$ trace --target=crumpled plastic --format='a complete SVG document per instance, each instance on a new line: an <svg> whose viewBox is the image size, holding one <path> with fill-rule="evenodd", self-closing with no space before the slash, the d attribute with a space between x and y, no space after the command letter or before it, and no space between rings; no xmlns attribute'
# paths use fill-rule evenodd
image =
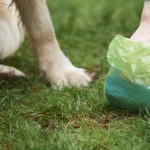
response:
<svg viewBox="0 0 150 150"><path fill-rule="evenodd" d="M116 35L110 44L109 47L107 54L107 60L111 67L108 74L106 78L104 91L107 99L110 103L112 105L118 108L130 110L137 111L144 107L150 109L150 44L141 42L136 42L130 39L124 37L120 35Z"/></svg>

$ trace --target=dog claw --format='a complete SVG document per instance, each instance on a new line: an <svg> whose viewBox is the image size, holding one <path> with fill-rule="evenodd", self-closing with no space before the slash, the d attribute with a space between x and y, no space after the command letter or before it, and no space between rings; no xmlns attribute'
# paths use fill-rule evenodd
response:
<svg viewBox="0 0 150 150"><path fill-rule="evenodd" d="M24 73L17 69L13 67L2 65L0 65L0 77L5 77L3 78L8 77L25 77L26 75Z"/></svg>

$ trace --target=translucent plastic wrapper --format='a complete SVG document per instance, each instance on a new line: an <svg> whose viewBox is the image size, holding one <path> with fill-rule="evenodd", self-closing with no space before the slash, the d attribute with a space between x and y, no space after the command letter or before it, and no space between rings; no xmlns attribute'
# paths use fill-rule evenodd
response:
<svg viewBox="0 0 150 150"><path fill-rule="evenodd" d="M140 108L147 107L145 108L150 109L150 44L139 42L135 42L130 39L124 37L120 35L117 35L112 41L109 46L108 52L107 55L107 60L111 67L105 81L105 94L107 98L108 101L114 106L118 108L136 111L140 110Z"/></svg>

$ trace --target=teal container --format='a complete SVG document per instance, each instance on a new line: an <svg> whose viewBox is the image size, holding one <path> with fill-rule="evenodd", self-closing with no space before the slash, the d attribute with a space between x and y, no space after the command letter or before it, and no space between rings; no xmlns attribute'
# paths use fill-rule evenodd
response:
<svg viewBox="0 0 150 150"><path fill-rule="evenodd" d="M108 52L107 55L107 60L111 67L106 78L104 90L104 93L109 103L113 106L120 109L132 111L138 111L142 108L144 107L145 108L150 109L150 45L146 43L136 42L133 41L120 35L117 35L112 41L109 46Z"/></svg>

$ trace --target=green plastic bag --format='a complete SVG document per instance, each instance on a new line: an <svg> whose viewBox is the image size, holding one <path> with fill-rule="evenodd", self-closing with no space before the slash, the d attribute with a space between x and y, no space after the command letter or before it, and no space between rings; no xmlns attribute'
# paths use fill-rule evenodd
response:
<svg viewBox="0 0 150 150"><path fill-rule="evenodd" d="M108 74L106 78L104 92L107 99L110 103L112 105L118 108L123 109L134 111L137 111L141 109L139 108L147 107L145 108L150 109L150 44L139 42L132 41L132 40L124 37L120 35L116 35L110 44L109 47L107 55L107 60L111 67Z"/></svg>

